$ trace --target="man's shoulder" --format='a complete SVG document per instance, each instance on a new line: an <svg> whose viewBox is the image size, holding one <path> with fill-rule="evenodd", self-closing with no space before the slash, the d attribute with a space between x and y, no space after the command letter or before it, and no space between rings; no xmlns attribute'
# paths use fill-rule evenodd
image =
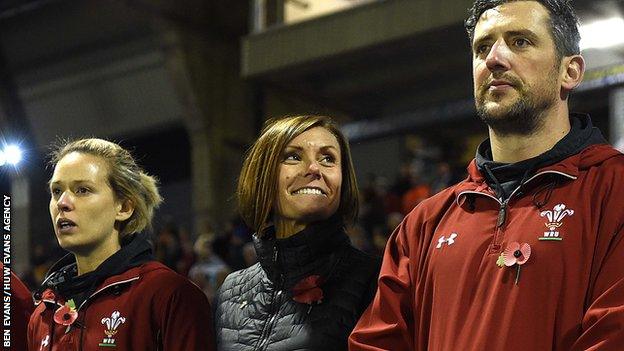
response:
<svg viewBox="0 0 624 351"><path fill-rule="evenodd" d="M423 226L430 226L435 227L438 222L450 211L457 210L457 194L466 189L475 189L473 185L465 180L451 186L424 200L411 210L405 217L400 227L403 232L410 232L424 233Z"/></svg>
<svg viewBox="0 0 624 351"><path fill-rule="evenodd" d="M581 151L579 155L580 156L579 167L581 170L594 168L598 167L601 170L612 171L621 170L624 165L624 154L609 144L595 144Z"/></svg>
<svg viewBox="0 0 624 351"><path fill-rule="evenodd" d="M446 210L456 199L458 190L465 187L470 186L465 179L460 182L455 184L448 187L444 189L424 200L410 212L409 216L410 215L415 212L423 212L421 211L430 212L437 212Z"/></svg>

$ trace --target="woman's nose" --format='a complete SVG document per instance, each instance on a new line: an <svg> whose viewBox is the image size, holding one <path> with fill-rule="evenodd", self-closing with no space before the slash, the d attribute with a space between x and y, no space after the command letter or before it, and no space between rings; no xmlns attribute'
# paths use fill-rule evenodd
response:
<svg viewBox="0 0 624 351"><path fill-rule="evenodd" d="M316 178L316 179L320 179L321 177L321 173L319 165L317 161L313 160L313 161L308 162L306 174L306 176L312 176Z"/></svg>
<svg viewBox="0 0 624 351"><path fill-rule="evenodd" d="M61 211L65 212L73 210L73 200L70 195L66 192L64 192L59 198L57 202L57 208Z"/></svg>

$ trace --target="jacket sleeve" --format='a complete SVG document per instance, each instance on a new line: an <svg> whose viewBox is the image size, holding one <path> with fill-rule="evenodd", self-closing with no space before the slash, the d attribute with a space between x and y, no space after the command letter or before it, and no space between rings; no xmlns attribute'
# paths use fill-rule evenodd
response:
<svg viewBox="0 0 624 351"><path fill-rule="evenodd" d="M10 275L11 279L10 284L10 296L11 336L10 340L13 347L18 350L26 350L26 344L28 333L28 323L31 315L34 309L34 305L31 293L29 290L14 272L10 270ZM4 264L0 261L0 269L4 274Z"/></svg>
<svg viewBox="0 0 624 351"><path fill-rule="evenodd" d="M410 256L410 250L407 239L411 236L417 235L409 224L409 215L394 232L389 239L384 254L377 288L374 299L361 317L349 339L349 350L353 351L360 350L414 350L413 343L414 337L413 304L413 284L410 272L413 268Z"/></svg>
<svg viewBox="0 0 624 351"><path fill-rule="evenodd" d="M18 277L11 271L12 278L11 285L11 291L13 295L13 300L11 308L12 321L13 325L13 336L12 334L13 344L19 349L25 349L26 347L28 324L30 317L34 309L34 305L31 293Z"/></svg>
<svg viewBox="0 0 624 351"><path fill-rule="evenodd" d="M592 350L609 351L622 350L624 343L624 306L624 261L624 228L621 226L617 234L613 235L607 247L605 256L598 268L594 284L589 292L590 296L589 306L586 310L582 322L582 330L580 336L573 345L571 351Z"/></svg>
<svg viewBox="0 0 624 351"><path fill-rule="evenodd" d="M207 298L199 288L189 281L181 277L181 281L169 295L164 303L162 312L160 316L161 332L161 338L163 347L163 351L215 351L215 344L212 314L211 308Z"/></svg>
<svg viewBox="0 0 624 351"><path fill-rule="evenodd" d="M32 313L27 326L27 331L26 340L27 346L26 350L31 350L36 349L34 338L35 331L34 331L36 320L34 317L34 313Z"/></svg>

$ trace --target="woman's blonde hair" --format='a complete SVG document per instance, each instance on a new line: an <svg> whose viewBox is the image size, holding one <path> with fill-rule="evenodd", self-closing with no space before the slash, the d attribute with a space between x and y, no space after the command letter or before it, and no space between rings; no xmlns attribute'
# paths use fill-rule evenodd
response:
<svg viewBox="0 0 624 351"><path fill-rule="evenodd" d="M146 228L151 228L154 211L162 201L157 186L158 182L156 178L147 174L136 162L130 153L119 145L106 140L95 138L87 138L75 140L61 140L54 148L50 155L50 163L53 167L65 156L73 152L88 154L102 158L108 166L108 181L117 200L122 201L129 200L134 206L133 214L126 220L120 223L120 237L141 231Z"/></svg>
<svg viewBox="0 0 624 351"><path fill-rule="evenodd" d="M243 164L238 181L237 192L238 207L241 216L247 224L258 233L265 227L271 218L277 195L278 166L281 162L282 152L290 141L302 133L314 127L323 127L335 136L340 146L342 170L342 182L339 207L336 214L340 216L345 223L353 222L357 217L359 205L357 184L348 141L331 118L326 116L310 115L301 115L271 119L266 122L259 137L249 150Z"/></svg>

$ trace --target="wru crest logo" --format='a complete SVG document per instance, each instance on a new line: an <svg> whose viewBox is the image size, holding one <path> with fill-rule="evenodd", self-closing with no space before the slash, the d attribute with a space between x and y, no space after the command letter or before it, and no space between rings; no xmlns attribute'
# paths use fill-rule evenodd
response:
<svg viewBox="0 0 624 351"><path fill-rule="evenodd" d="M111 347L116 347L115 340L113 337L118 331L119 326L125 322L126 318L121 316L119 311L114 311L110 317L106 317L101 320L101 324L105 325L107 329L105 331L106 336L103 340L98 346Z"/></svg>
<svg viewBox="0 0 624 351"><path fill-rule="evenodd" d="M556 230L563 225L562 221L565 216L571 216L574 214L574 210L565 208L567 207L563 204L558 204L554 206L553 210L547 210L540 213L540 217L546 217L549 221L544 225L550 230L545 232L544 231L544 236L539 238L539 240L562 240L560 233Z"/></svg>

